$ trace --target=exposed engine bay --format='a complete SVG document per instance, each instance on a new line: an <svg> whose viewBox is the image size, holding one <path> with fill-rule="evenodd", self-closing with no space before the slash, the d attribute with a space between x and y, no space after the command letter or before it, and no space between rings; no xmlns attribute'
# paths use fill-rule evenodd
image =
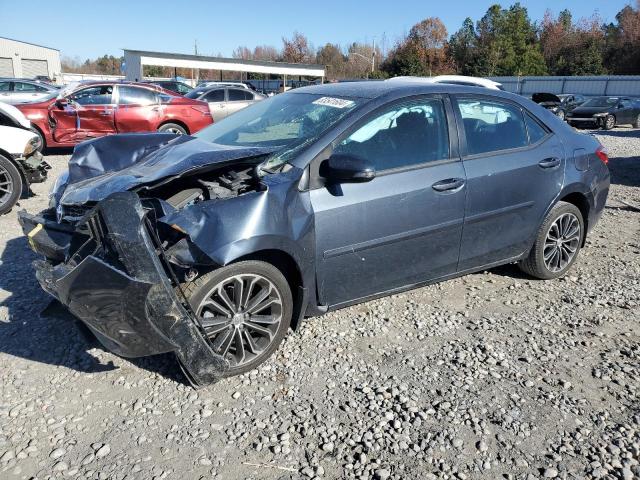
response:
<svg viewBox="0 0 640 480"><path fill-rule="evenodd" d="M177 210L208 200L221 199L236 197L250 191L260 190L260 183L254 165L236 165L232 167L222 168L203 174L194 174L174 179L149 188L145 187L137 192L143 198L156 198L164 200Z"/></svg>

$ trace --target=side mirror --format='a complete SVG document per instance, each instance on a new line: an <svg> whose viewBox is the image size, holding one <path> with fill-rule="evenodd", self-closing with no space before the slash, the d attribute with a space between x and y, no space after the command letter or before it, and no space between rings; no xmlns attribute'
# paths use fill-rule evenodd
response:
<svg viewBox="0 0 640 480"><path fill-rule="evenodd" d="M61 98L60 98L55 101L55 105L59 108L65 108L69 103L68 99L64 97L63 97Z"/></svg>
<svg viewBox="0 0 640 480"><path fill-rule="evenodd" d="M375 168L366 160L356 156L343 154L334 154L329 159L322 163L320 170L320 174L328 180L336 183L347 182L364 182L371 181L376 175Z"/></svg>

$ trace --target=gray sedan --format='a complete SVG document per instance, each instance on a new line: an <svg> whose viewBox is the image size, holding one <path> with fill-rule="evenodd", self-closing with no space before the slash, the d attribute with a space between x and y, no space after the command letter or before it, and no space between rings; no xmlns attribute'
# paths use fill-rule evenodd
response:
<svg viewBox="0 0 640 480"><path fill-rule="evenodd" d="M0 101L5 103L12 104L27 103L40 101L48 97L53 93L59 90L57 87L45 83L32 80L20 79L4 78L0 80Z"/></svg>
<svg viewBox="0 0 640 480"><path fill-rule="evenodd" d="M210 87L196 88L185 95L185 97L204 101L208 103L213 118L215 122L219 121L236 112L266 98L265 96L245 88L237 87L228 87L219 86L215 87Z"/></svg>

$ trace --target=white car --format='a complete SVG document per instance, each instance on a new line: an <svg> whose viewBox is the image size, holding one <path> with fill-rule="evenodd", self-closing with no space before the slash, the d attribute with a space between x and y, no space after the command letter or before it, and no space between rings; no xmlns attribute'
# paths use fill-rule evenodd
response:
<svg viewBox="0 0 640 480"><path fill-rule="evenodd" d="M418 82L437 83L470 86L475 86L482 87L494 90L504 90L502 84L488 79L483 78L457 75L442 75L434 77L412 77L408 76L400 77L395 77L386 81L395 81L400 80L405 81L410 80Z"/></svg>
<svg viewBox="0 0 640 480"><path fill-rule="evenodd" d="M47 176L47 171L51 168L43 159L38 150L40 139L38 135L31 131L31 122L16 108L10 104L0 103L0 215L10 211L24 193L29 192L29 184L44 182Z"/></svg>

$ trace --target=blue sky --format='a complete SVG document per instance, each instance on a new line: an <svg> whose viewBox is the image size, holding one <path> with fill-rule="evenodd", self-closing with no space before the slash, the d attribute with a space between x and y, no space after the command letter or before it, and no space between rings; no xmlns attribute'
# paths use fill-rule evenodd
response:
<svg viewBox="0 0 640 480"><path fill-rule="evenodd" d="M514 3L478 0L371 0L367 1L329 0L258 1L248 0L229 1L141 0L98 2L87 0L30 1L0 0L0 35L60 49L63 55L93 58L103 54L121 55L123 48L192 53L196 39L201 54L229 56L236 46L245 45L251 48L262 43L280 47L282 35L289 37L295 29L305 34L316 48L329 41L345 45L351 41L370 42L375 38L379 44L385 37L388 48L415 23L429 16L440 16L451 33L458 29L466 16L478 20L492 3L500 3L505 7ZM589 16L596 10L606 21L613 21L616 13L630 0L566 0L544 1L522 0L533 19L541 19L547 7L556 13L568 7L576 17Z"/></svg>

